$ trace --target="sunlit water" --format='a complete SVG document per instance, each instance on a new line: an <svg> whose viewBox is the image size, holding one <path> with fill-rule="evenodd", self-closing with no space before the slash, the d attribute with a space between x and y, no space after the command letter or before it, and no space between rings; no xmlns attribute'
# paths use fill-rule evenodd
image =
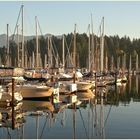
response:
<svg viewBox="0 0 140 140"><path fill-rule="evenodd" d="M86 139L90 138L95 139L101 138L114 139L125 139L129 138L131 139L140 138L140 132L139 134L140 126L140 84L140 76L135 77L131 77L127 83L122 85L115 86L111 86L107 88L107 97L102 98L101 100L100 95L97 100L95 98L90 100L82 101L79 107L75 109L66 107L58 112L51 112L52 108L50 104L44 101L23 101L20 112L24 112L24 124L14 129L10 127L0 127L0 138L4 139L6 138L11 139L15 138L42 139ZM43 111L38 115L32 113L36 111Z"/></svg>

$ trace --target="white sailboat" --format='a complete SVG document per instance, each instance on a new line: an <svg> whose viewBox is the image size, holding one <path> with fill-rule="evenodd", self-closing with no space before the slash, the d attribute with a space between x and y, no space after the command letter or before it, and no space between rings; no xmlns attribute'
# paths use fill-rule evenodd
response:
<svg viewBox="0 0 140 140"><path fill-rule="evenodd" d="M77 91L84 91L90 89L93 85L91 82L83 81L82 80L78 81L74 80L74 83L78 84L77 85ZM73 60L74 64L74 68L75 68L74 72L75 78L76 76L76 72L77 74L76 69L76 26L75 24L74 37L74 57L73 58L74 62ZM90 68L90 62L89 64L89 70ZM79 74L81 77L82 79L82 75ZM89 58L90 60L90 57Z"/></svg>
<svg viewBox="0 0 140 140"><path fill-rule="evenodd" d="M100 54L101 52L100 59L100 68L99 77L97 77L96 84L96 86L102 87L100 86L106 86L106 82L104 76L103 78L104 66L104 17L103 17L101 22L100 29L100 35L101 33L100 42L100 52L101 50Z"/></svg>

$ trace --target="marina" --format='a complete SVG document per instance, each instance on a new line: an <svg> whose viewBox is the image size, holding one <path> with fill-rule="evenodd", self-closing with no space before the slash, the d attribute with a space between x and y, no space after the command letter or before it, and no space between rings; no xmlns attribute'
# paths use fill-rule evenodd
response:
<svg viewBox="0 0 140 140"><path fill-rule="evenodd" d="M86 139L93 138L91 139L105 138L109 139L130 138L134 139L140 137L139 132L140 125L139 120L139 111L140 97L138 92L139 90L139 82L140 76L130 78L130 81L121 85L114 86L110 86L105 88L99 87L98 91L98 96L85 96L84 98L85 93L81 94L81 98L77 92L77 99L81 102L74 104L73 108L71 103L72 99L70 98L66 100L65 95L60 95L60 101L56 103L49 101L42 101L24 100L15 106L14 107L14 125L12 129L12 111L11 107L3 108L5 109L0 108L1 115L0 132L0 137L3 139L23 139L21 138L28 139L32 138L35 139L65 139L78 139L82 138ZM106 97L99 95L104 92L107 93ZM7 118L6 115L10 115ZM75 100L73 97L73 101Z"/></svg>
<svg viewBox="0 0 140 140"><path fill-rule="evenodd" d="M32 3L31 7L38 3L27 2L23 2L20 6L18 13L13 17L16 19L15 26L11 28L15 31L11 34L10 24L7 22L4 36L2 39L0 34L0 138L3 139L135 139L140 138L140 123L139 119L140 113L139 109L140 103L140 48L140 39L126 37L128 36L121 37L117 35L112 36L108 35L108 25L109 19L104 16L101 17L98 24L93 18L95 16L91 13L89 17L91 20L83 20L84 27L87 23L87 31L82 33L79 30L79 24L75 23L72 30L67 34L61 33L61 35L55 35L47 31L44 35L45 29L43 31L38 15L34 15L34 24L32 32L34 35L26 36L28 12L25 10L29 3ZM45 10L49 3L52 3L53 7L55 2L41 2L42 7L38 12L42 11L43 7L46 6L44 10L46 15L49 13ZM56 30L61 20L57 16L55 23L55 27L51 28ZM47 29L50 29L49 21L47 18ZM87 5L82 2L80 4L86 7ZM61 2L61 4L66 6L66 2ZM29 11L32 13L37 14L36 11ZM78 15L84 16L81 11ZM93 2L86 2L90 5ZM76 7L79 2L76 2L75 5ZM43 17L43 13L41 13L40 17ZM71 23L64 19L66 23ZM77 8L74 15L78 12ZM112 2L106 2L112 5ZM71 5L71 1L67 3ZM128 5L132 5L128 1ZM75 19L79 19L77 15ZM97 28L97 33L94 28ZM46 19L46 17L41 19ZM66 24L63 28L67 26Z"/></svg>

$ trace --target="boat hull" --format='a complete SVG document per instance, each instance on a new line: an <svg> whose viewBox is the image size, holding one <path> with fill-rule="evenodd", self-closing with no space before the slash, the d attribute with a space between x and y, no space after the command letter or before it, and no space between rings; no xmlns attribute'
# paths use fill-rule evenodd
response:
<svg viewBox="0 0 140 140"><path fill-rule="evenodd" d="M30 86L32 85L28 86L17 87L18 90L20 90L21 94L24 99L34 99L39 98L42 99L40 98L50 97L52 94L54 89L52 87L40 86Z"/></svg>

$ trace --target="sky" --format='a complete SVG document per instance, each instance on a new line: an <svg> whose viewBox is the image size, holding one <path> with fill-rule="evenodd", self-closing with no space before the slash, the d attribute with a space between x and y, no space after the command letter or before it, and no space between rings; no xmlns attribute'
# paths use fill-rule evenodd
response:
<svg viewBox="0 0 140 140"><path fill-rule="evenodd" d="M9 24L9 34L13 34L16 23L20 9L21 5L24 4L24 35L35 35L35 16L37 16L40 25L41 31L37 31L41 34L46 34L48 33L56 35L68 34L74 31L74 24L78 25L76 27L77 33L88 33L88 26L91 22L91 13L93 20L93 30L95 34L98 34L99 28L101 20L103 16L105 20L105 34L109 36L112 35L119 35L120 37L127 36L131 38L140 38L140 1L0 1L0 34L6 33L6 24ZM21 17L19 23L19 33L21 30Z"/></svg>

